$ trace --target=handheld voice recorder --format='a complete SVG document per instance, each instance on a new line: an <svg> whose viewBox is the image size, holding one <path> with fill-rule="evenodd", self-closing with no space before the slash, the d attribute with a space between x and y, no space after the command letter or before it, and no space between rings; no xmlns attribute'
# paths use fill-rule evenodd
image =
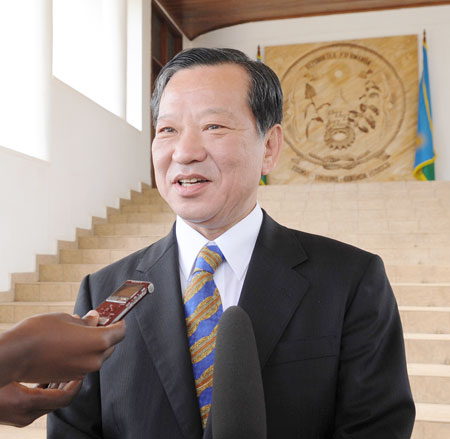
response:
<svg viewBox="0 0 450 439"><path fill-rule="evenodd" d="M125 316L147 293L152 293L154 290L154 286L152 282L128 280L113 293L96 309L100 315L98 326L106 326L117 322Z"/></svg>

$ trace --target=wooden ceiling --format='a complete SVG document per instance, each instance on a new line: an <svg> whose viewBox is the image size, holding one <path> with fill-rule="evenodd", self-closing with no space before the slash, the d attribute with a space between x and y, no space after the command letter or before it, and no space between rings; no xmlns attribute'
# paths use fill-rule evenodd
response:
<svg viewBox="0 0 450 439"><path fill-rule="evenodd" d="M241 23L256 21L342 13L411 7L440 5L445 4L450 4L450 0L446 1L440 0L157 0L183 32L190 40L202 34L217 29Z"/></svg>

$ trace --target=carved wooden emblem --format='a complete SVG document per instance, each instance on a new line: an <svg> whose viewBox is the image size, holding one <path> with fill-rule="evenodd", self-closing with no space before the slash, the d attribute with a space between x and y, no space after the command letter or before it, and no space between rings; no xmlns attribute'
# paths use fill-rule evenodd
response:
<svg viewBox="0 0 450 439"><path fill-rule="evenodd" d="M282 183L314 181L343 182L359 180L389 180L412 179L412 165L415 141L415 127L417 111L417 36L404 36L345 42L283 46L266 48L266 63L272 67L280 77L284 94L284 112L285 146L279 166L269 177L270 183Z"/></svg>

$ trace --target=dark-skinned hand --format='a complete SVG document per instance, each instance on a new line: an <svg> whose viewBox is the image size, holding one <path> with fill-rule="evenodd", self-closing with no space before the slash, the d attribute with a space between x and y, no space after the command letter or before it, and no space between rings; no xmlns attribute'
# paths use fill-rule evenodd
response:
<svg viewBox="0 0 450 439"><path fill-rule="evenodd" d="M123 321L107 327L96 327L99 317L97 311L91 311L82 319L62 313L38 315L25 319L0 336L0 387L12 381L41 383L54 382L65 382L82 379L87 373L98 370L106 359L112 354L115 344L121 341L125 335L125 325Z"/></svg>
<svg viewBox="0 0 450 439"><path fill-rule="evenodd" d="M71 401L81 388L81 381L72 381L57 389L49 389L39 386L31 388L17 382L13 382L0 388L0 424L5 424L19 427L23 427L32 423L35 419L56 409L62 407L69 405Z"/></svg>
<svg viewBox="0 0 450 439"><path fill-rule="evenodd" d="M106 359L112 354L115 345L125 337L125 323L121 322L107 327L97 327L99 316L96 311L91 311L82 319L76 316L60 313L40 315L25 319L0 336L0 423L21 427L28 425L37 418L54 410L68 405L81 388L81 380L86 373L98 370ZM25 386L17 381L28 382L61 382L50 384L41 384L34 387Z"/></svg>

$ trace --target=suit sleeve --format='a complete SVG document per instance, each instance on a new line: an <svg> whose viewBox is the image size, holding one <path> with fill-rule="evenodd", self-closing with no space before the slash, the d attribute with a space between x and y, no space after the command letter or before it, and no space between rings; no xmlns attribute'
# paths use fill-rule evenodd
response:
<svg viewBox="0 0 450 439"><path fill-rule="evenodd" d="M95 439L102 438L99 376L98 372L88 374L84 379L81 390L68 407L61 409L49 414L47 418L47 439ZM90 277L86 275L81 284L80 289L76 303L74 312L82 316L92 309L92 304L90 292Z"/></svg>
<svg viewBox="0 0 450 439"><path fill-rule="evenodd" d="M403 334L397 305L382 262L378 256L374 256L370 262L347 306L344 322L341 346L335 424L334 439L409 439L414 424L415 410L407 374Z"/></svg>

